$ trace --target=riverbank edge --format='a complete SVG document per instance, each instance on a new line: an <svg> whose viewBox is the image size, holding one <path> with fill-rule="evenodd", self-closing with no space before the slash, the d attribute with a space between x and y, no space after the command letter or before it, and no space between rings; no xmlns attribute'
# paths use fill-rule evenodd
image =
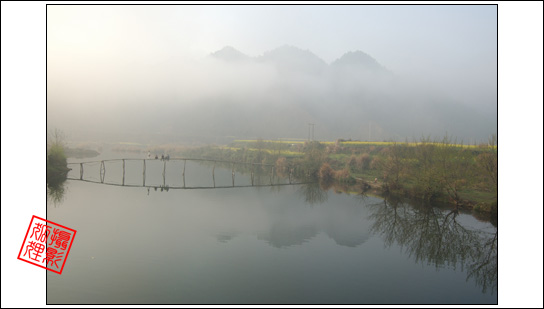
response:
<svg viewBox="0 0 544 309"><path fill-rule="evenodd" d="M452 208L455 210L460 210L471 211L480 216L485 216L491 218L496 218L498 213L497 208L497 203L479 202L467 199L463 199L456 203L456 202L446 197L439 197L430 201L421 198L417 198L414 194L404 189L389 189L384 182L379 180L372 181L368 181L362 178L351 176L356 183L349 185L355 189L362 188L363 192L360 193L372 192L375 195L382 198L387 198L408 199L406 200L422 203L435 203Z"/></svg>

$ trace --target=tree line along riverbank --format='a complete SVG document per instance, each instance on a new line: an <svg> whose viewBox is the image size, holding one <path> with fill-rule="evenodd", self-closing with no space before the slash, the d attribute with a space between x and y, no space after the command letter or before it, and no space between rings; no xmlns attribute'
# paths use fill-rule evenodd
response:
<svg viewBox="0 0 544 309"><path fill-rule="evenodd" d="M493 215L497 215L497 190L498 182L497 173L498 150L495 137L490 138L489 143L478 145L462 145L446 137L438 142L425 139L411 143L383 142L365 142L338 140L334 142L302 141L240 140L223 147L215 146L207 146L182 150L183 156L228 160L240 162L263 163L275 164L277 174L286 175L293 172L295 177L313 179L320 182L323 186L340 185L354 191L373 189L381 194L408 198L426 202L437 202L450 204L457 209L463 208Z"/></svg>

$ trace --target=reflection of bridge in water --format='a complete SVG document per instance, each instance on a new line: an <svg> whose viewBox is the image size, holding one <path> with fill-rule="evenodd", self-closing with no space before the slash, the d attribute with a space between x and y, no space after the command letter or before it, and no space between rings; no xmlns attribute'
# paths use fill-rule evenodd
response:
<svg viewBox="0 0 544 309"><path fill-rule="evenodd" d="M310 182L296 182L294 176L295 168L289 168L288 173L287 183L281 183L277 181L281 178L277 174L277 170L275 164L253 163L206 159L175 158L171 159L137 159L127 158L125 159L115 159L74 163L68 163L68 165L75 166L79 166L79 178L71 176L67 179L118 186L155 188L159 187L169 189L202 189L225 188L255 187L270 186L281 186L299 184L305 184ZM187 161L199 163L204 163L213 164L211 175L213 186L187 186L185 176ZM166 180L167 170L167 163L175 163L177 162L183 162L183 169L180 176L183 182L182 186L171 185L167 184ZM147 166L146 162L162 162L162 184L146 184L146 176ZM129 162L142 162L141 167L141 184L130 184L125 182L127 170L126 165ZM105 181L106 177L106 163L122 163L122 179L120 183L114 183ZM231 181L230 185L216 185L216 165L231 165ZM84 179L86 165L94 165L100 163L100 180ZM236 184L236 172L240 172L242 168L251 174L251 184ZM255 174L261 175L264 171L268 171L268 180L265 184L260 181L256 183Z"/></svg>

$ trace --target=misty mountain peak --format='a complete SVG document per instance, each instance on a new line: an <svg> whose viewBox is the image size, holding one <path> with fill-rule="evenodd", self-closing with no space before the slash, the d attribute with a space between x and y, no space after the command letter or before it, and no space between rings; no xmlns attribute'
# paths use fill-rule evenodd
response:
<svg viewBox="0 0 544 309"><path fill-rule="evenodd" d="M270 51L266 52L263 56L282 55L295 55L303 57L314 57L319 58L309 50L304 50L300 48L290 45L285 44Z"/></svg>
<svg viewBox="0 0 544 309"><path fill-rule="evenodd" d="M381 72L386 72L387 70L371 56L361 51L355 51L353 52L349 52L345 53L342 57L336 60L332 64L333 66L340 67L363 68L369 71Z"/></svg>
<svg viewBox="0 0 544 309"><path fill-rule="evenodd" d="M247 61L251 59L251 58L238 50L230 46L226 46L222 48L222 49L212 53L211 54L212 57L223 60L229 62L238 62Z"/></svg>
<svg viewBox="0 0 544 309"><path fill-rule="evenodd" d="M308 50L304 50L290 45L284 45L282 46L267 52L258 58L258 61L275 64L281 72L290 72L294 71L315 74L321 73L328 65L320 58Z"/></svg>

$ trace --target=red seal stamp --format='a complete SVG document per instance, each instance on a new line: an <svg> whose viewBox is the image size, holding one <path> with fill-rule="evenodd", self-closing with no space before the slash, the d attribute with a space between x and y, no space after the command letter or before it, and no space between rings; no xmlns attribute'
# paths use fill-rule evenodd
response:
<svg viewBox="0 0 544 309"><path fill-rule="evenodd" d="M77 230L75 230L33 215L19 254L18 259L54 272L60 274L62 273L65 263Z"/></svg>

